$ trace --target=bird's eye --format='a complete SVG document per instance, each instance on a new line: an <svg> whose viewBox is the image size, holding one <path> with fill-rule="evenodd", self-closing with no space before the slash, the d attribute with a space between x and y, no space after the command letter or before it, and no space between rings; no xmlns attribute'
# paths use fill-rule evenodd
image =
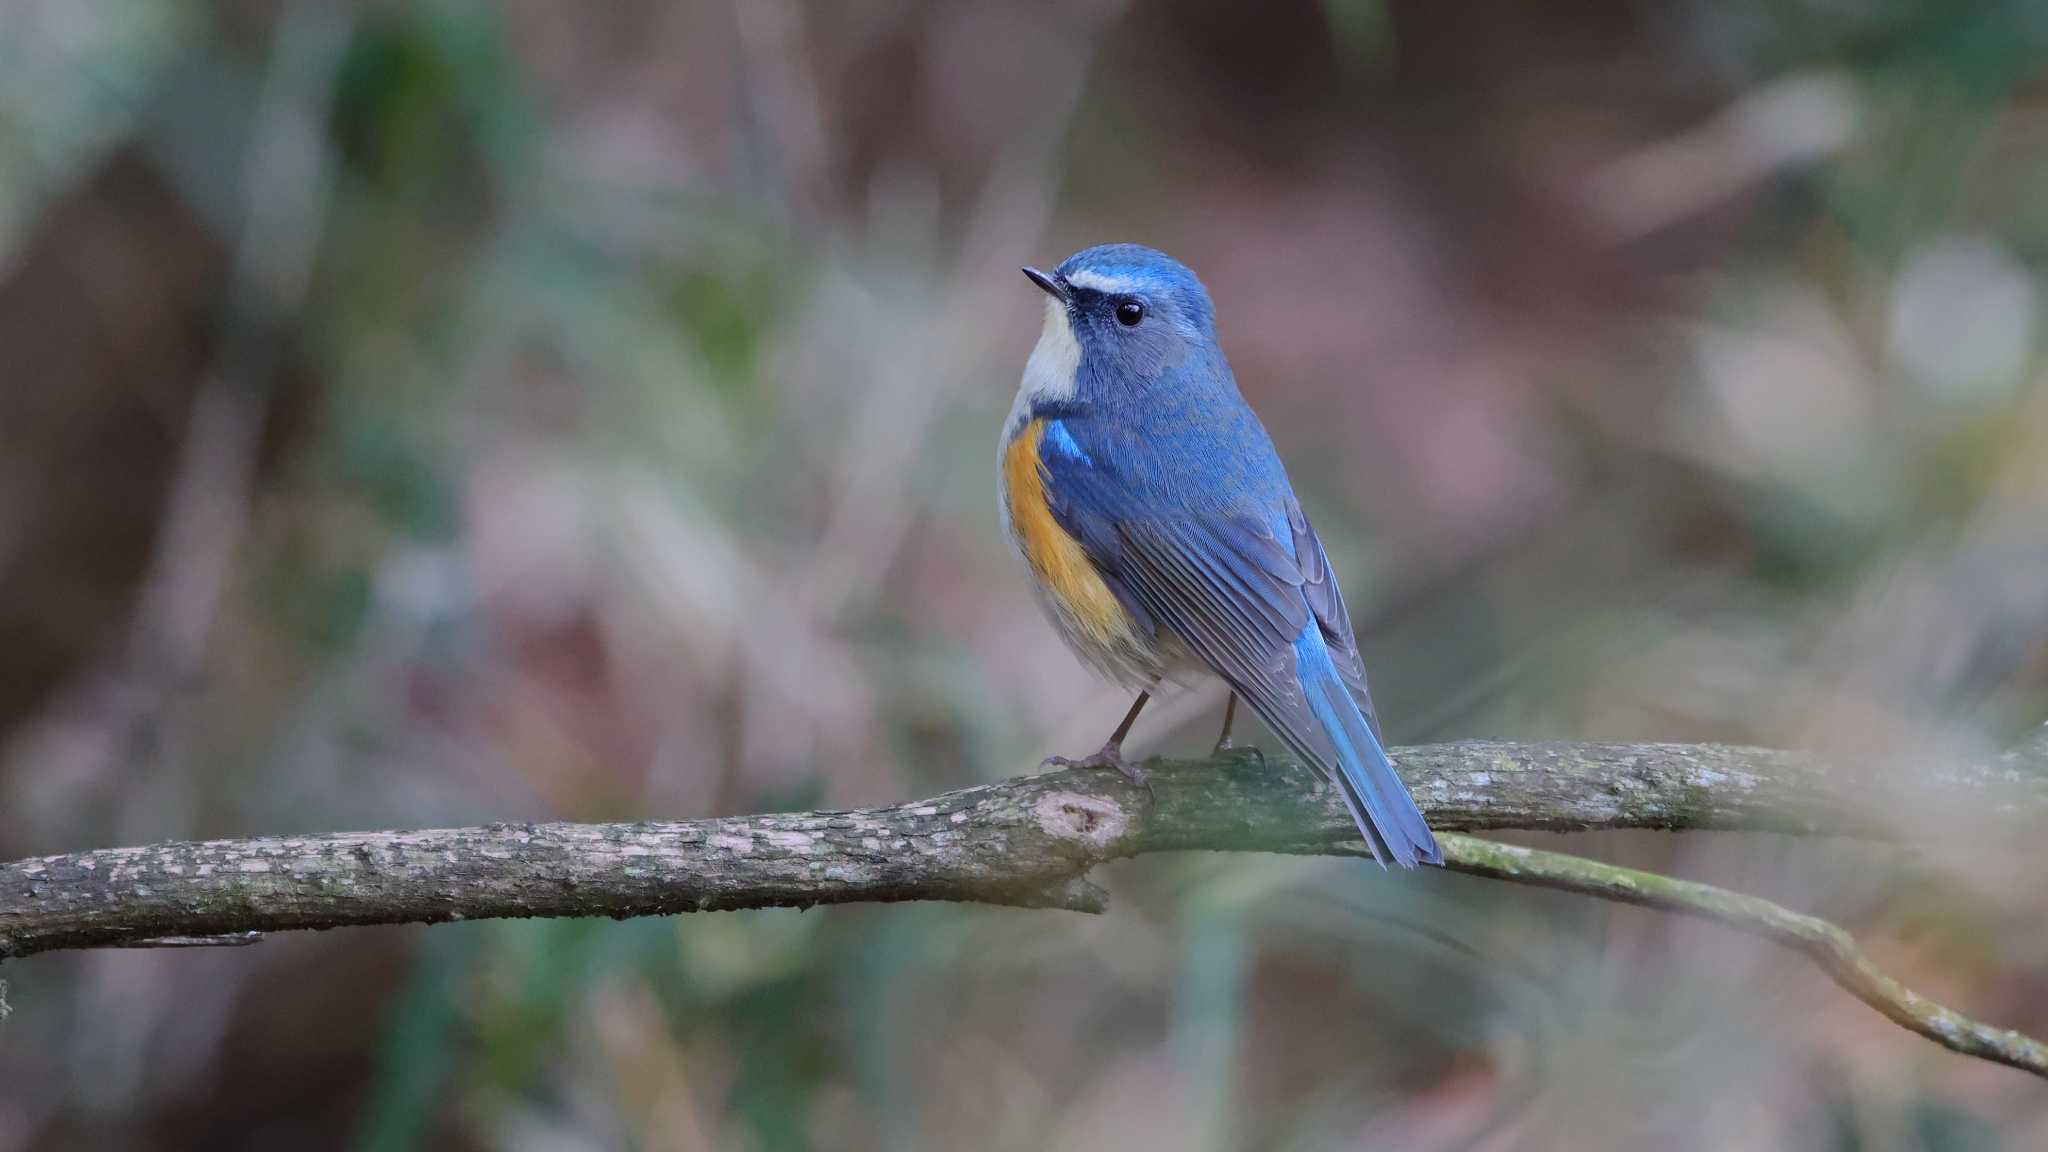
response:
<svg viewBox="0 0 2048 1152"><path fill-rule="evenodd" d="M1119 323L1127 327L1134 327L1142 321L1145 315L1145 308L1143 304L1134 300L1126 300L1116 305L1115 316Z"/></svg>

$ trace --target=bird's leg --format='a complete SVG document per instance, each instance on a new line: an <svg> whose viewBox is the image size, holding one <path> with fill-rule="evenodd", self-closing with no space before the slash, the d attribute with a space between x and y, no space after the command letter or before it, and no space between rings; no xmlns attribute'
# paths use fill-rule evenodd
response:
<svg viewBox="0 0 2048 1152"><path fill-rule="evenodd" d="M1233 743L1231 736L1236 711L1237 695L1234 690L1228 695L1223 728L1212 754L1218 757L1243 753L1255 758L1261 768L1267 767L1267 760L1262 750L1254 746L1239 747ZM1297 766L1308 778L1308 790L1311 796L1321 797L1329 783L1322 773L1312 765L1304 763Z"/></svg>
<svg viewBox="0 0 2048 1152"><path fill-rule="evenodd" d="M1222 730L1212 752L1213 756L1235 755L1239 749L1232 741L1232 732L1237 702L1237 696L1234 690L1227 694L1226 710ZM1262 750L1254 746L1249 746L1242 750L1256 758L1263 769L1266 763Z"/></svg>
<svg viewBox="0 0 2048 1152"><path fill-rule="evenodd" d="M1079 759L1052 757L1045 761L1046 766L1088 768L1113 767L1135 785L1149 789L1143 769L1124 760L1122 753L1122 744L1149 698L1149 691L1140 693L1105 745L1093 755Z"/></svg>

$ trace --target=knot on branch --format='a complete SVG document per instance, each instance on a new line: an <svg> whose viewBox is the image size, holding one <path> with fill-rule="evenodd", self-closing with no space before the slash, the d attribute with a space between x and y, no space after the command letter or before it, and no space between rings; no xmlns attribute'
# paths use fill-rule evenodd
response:
<svg viewBox="0 0 2048 1152"><path fill-rule="evenodd" d="M1053 791L1040 796L1032 811L1040 828L1053 839L1078 844L1092 856L1107 854L1130 831L1131 817L1121 804L1106 797L1069 791Z"/></svg>

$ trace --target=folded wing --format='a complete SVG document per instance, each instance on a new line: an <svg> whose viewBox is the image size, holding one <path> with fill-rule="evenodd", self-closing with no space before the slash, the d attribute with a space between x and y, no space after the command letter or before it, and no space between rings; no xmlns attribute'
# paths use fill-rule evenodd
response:
<svg viewBox="0 0 2048 1152"><path fill-rule="evenodd" d="M1351 625L1321 545L1291 497L1276 502L1268 522L1255 507L1202 512L1176 506L1103 472L1091 455L1047 458L1054 514L1082 545L1107 582L1141 606L1155 626L1169 629L1230 685L1298 755L1339 783L1351 812L1377 858L1409 866L1419 860L1441 861L1434 839L1384 755Z"/></svg>

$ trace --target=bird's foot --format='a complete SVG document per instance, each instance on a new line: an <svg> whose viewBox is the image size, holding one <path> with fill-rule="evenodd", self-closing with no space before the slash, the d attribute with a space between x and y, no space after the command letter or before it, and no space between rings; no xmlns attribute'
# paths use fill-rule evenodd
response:
<svg viewBox="0 0 2048 1152"><path fill-rule="evenodd" d="M1152 796L1152 789L1145 771L1140 765L1126 760L1118 743L1112 742L1105 745L1095 753L1083 758L1071 758L1055 756L1046 759L1041 766L1049 768L1073 768L1090 769L1113 768L1132 784L1145 790L1148 796Z"/></svg>
<svg viewBox="0 0 2048 1152"><path fill-rule="evenodd" d="M1240 760L1255 759L1262 770L1268 765L1262 749L1252 745L1238 745L1228 739L1222 739L1212 749L1212 758L1227 758Z"/></svg>
<svg viewBox="0 0 2048 1152"><path fill-rule="evenodd" d="M1269 767L1268 760L1260 748L1250 745L1238 745L1228 740L1218 741L1212 750L1212 758L1229 758L1239 760L1255 760L1261 769ZM1327 789L1328 783L1323 774L1308 764L1295 762L1289 765L1290 774L1297 774L1305 778L1307 791L1313 797L1321 797Z"/></svg>

